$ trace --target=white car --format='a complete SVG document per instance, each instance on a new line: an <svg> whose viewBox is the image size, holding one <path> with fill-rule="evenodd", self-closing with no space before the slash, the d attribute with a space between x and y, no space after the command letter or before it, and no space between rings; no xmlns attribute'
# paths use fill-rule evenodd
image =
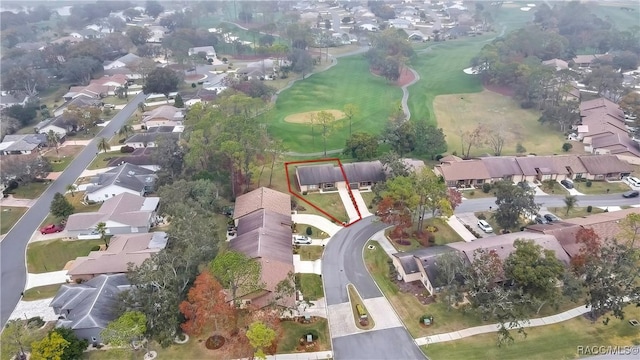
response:
<svg viewBox="0 0 640 360"><path fill-rule="evenodd" d="M300 235L294 235L293 238L293 243L296 245L308 245L312 243L312 241L308 236Z"/></svg>
<svg viewBox="0 0 640 360"><path fill-rule="evenodd" d="M635 177L629 176L624 178L629 185L636 187L640 187L640 179L639 179Z"/></svg>
<svg viewBox="0 0 640 360"><path fill-rule="evenodd" d="M484 231L486 233L492 233L493 231L493 230L489 223L488 223L484 220L478 220L478 224L477 222L478 227Z"/></svg>

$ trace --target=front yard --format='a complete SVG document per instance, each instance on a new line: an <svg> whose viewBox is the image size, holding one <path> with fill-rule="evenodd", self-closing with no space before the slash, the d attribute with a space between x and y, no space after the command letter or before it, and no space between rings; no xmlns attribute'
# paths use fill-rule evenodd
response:
<svg viewBox="0 0 640 360"><path fill-rule="evenodd" d="M319 351L330 350L331 346L328 328L328 323L326 319L321 318L314 318L314 322L307 324L300 323L295 321L282 321L281 324L283 331L283 335L278 344L277 353L283 354L297 352L296 348L299 346L299 340L310 333L314 333L318 334L317 346L311 351Z"/></svg>
<svg viewBox="0 0 640 360"><path fill-rule="evenodd" d="M36 199L40 197L45 190L46 190L50 183L49 181L35 181L24 184L22 182L18 187L12 190L7 192L8 193L13 194L15 198L24 199Z"/></svg>
<svg viewBox="0 0 640 360"><path fill-rule="evenodd" d="M103 244L101 240L88 240L64 241L60 239L54 240L35 242L28 245L27 250L27 267L29 273L40 273L63 270L67 262L75 259L80 256L87 256L91 250Z"/></svg>
<svg viewBox="0 0 640 360"><path fill-rule="evenodd" d="M313 204L342 222L349 222L349 218L339 195L336 191L335 193L325 193L321 194L317 193L313 193L302 196L304 199ZM305 210L298 210L299 213L304 213L313 214L325 217L327 216L310 205L298 199L296 199L298 206L302 206Z"/></svg>
<svg viewBox="0 0 640 360"><path fill-rule="evenodd" d="M556 215L561 218L566 219L586 216L594 214L603 213L604 210L593 206L591 212L588 211L588 206L582 207L576 207L570 210L567 215L566 207L552 207L548 208L548 211ZM579 205L584 205L583 203Z"/></svg>
<svg viewBox="0 0 640 360"><path fill-rule="evenodd" d="M60 172L65 170L66 168L73 160L84 148L84 146L74 145L70 145L68 146L64 146L57 149L52 149L47 152L45 157L48 159L52 167L52 172Z"/></svg>
<svg viewBox="0 0 640 360"><path fill-rule="evenodd" d="M438 230L432 234L435 236L435 242L431 245L442 245L455 242L463 241L461 237L442 219L438 218L425 219L424 224L423 231L428 231L429 227L433 226ZM408 252L425 247L414 237L411 236L405 239L411 243L407 245L402 245L397 243L396 241L390 240L393 246L400 252ZM388 229L385 233L390 236L392 229ZM416 227L412 227L411 232L412 233L416 231Z"/></svg>
<svg viewBox="0 0 640 360"><path fill-rule="evenodd" d="M107 167L107 164L111 159L119 157L124 154L119 151L110 151L106 152L102 152L98 153L92 162L87 168L87 170L94 170L103 168Z"/></svg>
<svg viewBox="0 0 640 360"><path fill-rule="evenodd" d="M320 275L314 274L305 274L299 273L295 275L296 287L301 291L303 296L305 300L314 301L324 296L322 279Z"/></svg>
<svg viewBox="0 0 640 360"><path fill-rule="evenodd" d="M29 289L24 292L23 301L31 301L52 298L56 295L62 284L54 284L50 285L46 285Z"/></svg>
<svg viewBox="0 0 640 360"><path fill-rule="evenodd" d="M28 209L29 208L24 207L20 207L0 206L0 234L5 234L9 232L9 231Z"/></svg>
<svg viewBox="0 0 640 360"><path fill-rule="evenodd" d="M630 190L631 189L628 185L622 182L591 181L591 186L587 186L587 182L578 182L574 181L574 185L576 188L576 190L584 194L591 195L597 194L618 193L622 193Z"/></svg>
<svg viewBox="0 0 640 360"><path fill-rule="evenodd" d="M303 245L298 247L298 252L301 261L312 261L320 259L322 255L324 248L323 246Z"/></svg>

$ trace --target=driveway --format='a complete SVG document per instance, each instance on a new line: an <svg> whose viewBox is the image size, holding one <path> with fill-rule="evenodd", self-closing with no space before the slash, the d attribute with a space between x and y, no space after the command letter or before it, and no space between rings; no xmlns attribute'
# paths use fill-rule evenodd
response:
<svg viewBox="0 0 640 360"><path fill-rule="evenodd" d="M0 197L0 206L15 207L29 207L33 206L36 202L36 200L30 199L24 199L16 198L12 195L10 194L5 198Z"/></svg>
<svg viewBox="0 0 640 360"><path fill-rule="evenodd" d="M48 215L50 204L56 192L64 193L68 184L73 184L83 171L93 160L98 152L96 144L96 138L110 136L120 128L137 109L137 104L145 100L146 95L141 93L132 98L131 102L122 110L115 115L108 125L99 132L94 140L87 145L68 166L58 179L53 182L36 202L14 226L0 243L0 270L1 274L0 289L0 318L2 327L6 323L19 301L27 279L25 259L25 253L26 247L33 233Z"/></svg>
<svg viewBox="0 0 640 360"><path fill-rule="evenodd" d="M472 211L468 213L458 213L455 215L460 221L464 225L468 225L477 232L480 236L482 238L493 236L496 234L492 233L486 233L479 228L477 224L478 219Z"/></svg>

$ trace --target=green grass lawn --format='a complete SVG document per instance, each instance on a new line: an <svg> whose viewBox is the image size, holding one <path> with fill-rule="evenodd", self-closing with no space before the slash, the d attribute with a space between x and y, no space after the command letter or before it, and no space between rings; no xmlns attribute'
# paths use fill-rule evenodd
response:
<svg viewBox="0 0 640 360"><path fill-rule="evenodd" d="M303 245L305 246L300 246L299 252L300 256L301 261L312 261L320 259L322 255L324 248L323 246Z"/></svg>
<svg viewBox="0 0 640 360"><path fill-rule="evenodd" d="M484 193L481 188L477 189L461 190L462 196L467 199L476 199L483 198L494 197L493 193L491 191L488 193Z"/></svg>
<svg viewBox="0 0 640 360"><path fill-rule="evenodd" d="M552 207L548 208L548 211L556 215L561 218L565 219L588 216L588 215L602 213L605 211L599 208L593 207L590 214L587 210L588 204L578 204L587 206L576 207L574 208L567 214L565 207Z"/></svg>
<svg viewBox="0 0 640 360"><path fill-rule="evenodd" d="M0 234L5 234L9 232L9 231L28 209L24 207L18 207L0 206Z"/></svg>
<svg viewBox="0 0 640 360"><path fill-rule="evenodd" d="M594 194L621 193L631 190L629 186L622 182L614 182L612 183L604 181L592 181L590 188L586 182L574 182L575 187L576 185L576 190L582 193L591 195Z"/></svg>
<svg viewBox="0 0 640 360"><path fill-rule="evenodd" d="M25 351L29 351L31 347L30 346L31 342L39 341L43 339L49 331L51 331L55 326L55 322L50 322L43 327L39 329L29 329L28 334L25 335L22 340L24 343ZM9 360L14 358L15 353L9 351L9 346L2 346L0 349L0 360ZM8 332L3 332L0 336L2 344L4 344L8 341L12 341L8 339ZM21 319L22 322L25 319Z"/></svg>
<svg viewBox="0 0 640 360"><path fill-rule="evenodd" d="M308 235L313 239L325 239L329 237L330 236L326 233L315 227L311 225L305 224L297 224L297 229L301 235L307 235L307 228L311 228L311 235Z"/></svg>
<svg viewBox="0 0 640 360"><path fill-rule="evenodd" d="M306 336L311 331L318 332L318 338L317 347L312 351L322 351L331 349L327 320L322 318L316 318L313 323L305 324L293 321L282 321L281 324L283 331L283 335L278 344L277 353L283 354L297 352L296 348L299 344L299 340L304 337L306 341Z"/></svg>
<svg viewBox="0 0 640 360"><path fill-rule="evenodd" d="M346 222L350 221L342 201L338 193L311 193L301 196L305 199L341 221ZM298 200L298 204L304 207L306 211L299 211L299 213L306 213L319 215L325 217L325 215L308 204L307 204L302 201Z"/></svg>
<svg viewBox="0 0 640 360"><path fill-rule="evenodd" d="M456 341L435 344L422 347L423 352L431 359L435 360L444 359L448 360L465 359L520 359L524 360L571 359L587 356L588 354L578 354L577 346L624 346L640 344L640 327L634 327L629 324L628 319L640 319L640 308L630 305L625 308L625 320L612 319L608 325L604 325L600 320L594 323L582 317L551 325L526 329L526 338L513 334L515 342L507 346L500 347L496 346L496 334L484 334Z"/></svg>
<svg viewBox="0 0 640 360"><path fill-rule="evenodd" d="M316 274L305 274L299 273L294 275L296 276L296 281L299 285L298 289L301 291L305 300L314 301L324 296L322 280L320 276Z"/></svg>
<svg viewBox="0 0 640 360"><path fill-rule="evenodd" d="M592 13L596 14L599 18L604 19L615 25L619 30L628 30L630 28L639 24L640 3L636 2L630 1L616 2L610 4L605 2L589 2L584 4L591 10ZM633 9L633 11L625 11L621 9L622 6Z"/></svg>
<svg viewBox="0 0 640 360"><path fill-rule="evenodd" d="M62 270L67 262L81 256L87 256L94 246L99 246L104 243L99 240L88 240L66 241L58 239L54 240L30 243L27 249L27 264L29 273L41 273Z"/></svg>
<svg viewBox="0 0 640 360"><path fill-rule="evenodd" d="M58 158L54 156L55 157L47 157L51 165L52 172L60 172L64 171L69 164L73 161L73 157L68 157Z"/></svg>
<svg viewBox="0 0 640 360"><path fill-rule="evenodd" d="M353 315L355 324L359 328L363 330L368 330L372 329L375 325L375 321L369 312L364 303L353 284L348 284L347 287L348 292ZM364 313L367 317L367 321L364 325L360 321L360 315L357 309L358 304L362 306Z"/></svg>
<svg viewBox="0 0 640 360"><path fill-rule="evenodd" d="M541 186L541 190L550 195L552 194L559 195L569 195L569 193L565 187L560 184L556 181L543 181Z"/></svg>
<svg viewBox="0 0 640 360"><path fill-rule="evenodd" d="M45 299L54 297L56 295L62 284L53 284L44 286L36 287L29 289L24 292L23 301L29 301Z"/></svg>
<svg viewBox="0 0 640 360"><path fill-rule="evenodd" d="M15 189L9 192L16 198L27 199L36 199L41 196L44 191L46 190L50 183L49 181L45 181L41 182L30 182L26 184L21 184Z"/></svg>
<svg viewBox="0 0 640 360"><path fill-rule="evenodd" d="M121 154L120 151L110 151L106 152L101 152L96 156L92 162L87 168L87 170L93 170L107 167L107 163L113 158L116 158L122 156L122 152Z"/></svg>
<svg viewBox="0 0 640 360"><path fill-rule="evenodd" d="M312 133L312 127L308 124L296 124L284 122L284 118L288 115L309 111L335 109L342 110L345 104L350 103L356 104L360 110L359 116L353 118L352 125L353 131L361 131L379 135L387 121L393 105L401 99L401 89L390 85L382 78L371 75L366 59L361 55L347 57L340 58L337 65L326 71L314 75L304 80L296 82L293 86L280 94L270 117L269 131L272 136L282 139L290 151L303 152L317 152L323 150L323 143L319 127L315 126ZM349 132L348 119L338 121L336 125L342 128L335 131L327 140L327 149L334 149L343 148Z"/></svg>

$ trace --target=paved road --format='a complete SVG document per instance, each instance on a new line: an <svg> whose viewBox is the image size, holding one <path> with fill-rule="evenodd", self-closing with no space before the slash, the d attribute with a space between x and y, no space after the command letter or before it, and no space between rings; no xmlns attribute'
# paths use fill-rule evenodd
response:
<svg viewBox="0 0 640 360"><path fill-rule="evenodd" d="M97 151L96 141L92 141L48 188L36 202L15 225L0 243L0 270L1 274L0 283L0 317L2 328L7 321L21 297L21 293L26 285L26 274L25 257L26 247L34 231L48 215L50 204L56 192L64 193L67 185L73 183L91 162L95 158ZM110 138L127 120L137 108L137 104L144 100L145 95L141 93L133 98L129 104L117 114L113 118L98 134L96 138L101 137Z"/></svg>
<svg viewBox="0 0 640 360"><path fill-rule="evenodd" d="M337 232L325 248L322 263L322 270L327 306L341 304L349 301L345 286L350 283L354 284L363 299L379 298L383 295L366 269L362 255L365 244L373 235L388 226L376 220L375 216L369 216L352 225ZM332 338L334 359L424 359L425 357L404 327L395 327L382 330L373 330L362 333Z"/></svg>

